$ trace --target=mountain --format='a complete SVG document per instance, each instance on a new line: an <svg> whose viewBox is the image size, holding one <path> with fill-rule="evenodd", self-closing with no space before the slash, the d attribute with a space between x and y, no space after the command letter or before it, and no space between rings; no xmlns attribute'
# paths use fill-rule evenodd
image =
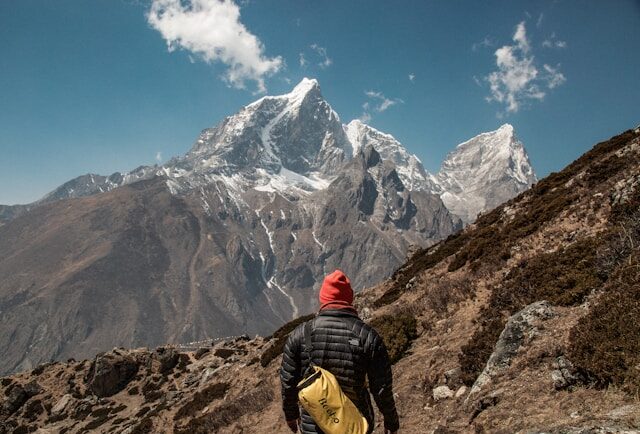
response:
<svg viewBox="0 0 640 434"><path fill-rule="evenodd" d="M356 150L368 145L373 146L380 154L383 159L391 161L396 165L398 174L404 185L411 190L423 190L433 192L436 188L417 156L410 154L402 144L395 139L392 135L381 132L363 123L359 120L354 120L345 126L346 134Z"/></svg>
<svg viewBox="0 0 640 434"><path fill-rule="evenodd" d="M509 124L505 124L495 131L483 133L458 145L446 158L437 174L431 178L436 187L433 191L439 194L449 210L460 217L467 223L473 222L478 214L492 209L509 199L530 188L537 180L524 146L515 135L514 128Z"/></svg>
<svg viewBox="0 0 640 434"><path fill-rule="evenodd" d="M640 151L640 127L604 141L562 170L541 180L532 188L478 218L476 222L433 246L415 251L389 279L361 291L355 298L360 315L381 333L393 362L393 385L403 433L523 433L538 434L637 433L640 422L640 322ZM0 380L0 432L191 433L241 433L286 432L281 406L278 372L282 348L289 333L309 316L290 321L268 337L241 336L154 348L116 349L83 360L47 363ZM347 164L367 169L368 175L350 166L350 176L340 179L333 193L375 181L399 189L398 176L371 148ZM359 209L369 209L374 188L364 187L359 196L346 194ZM152 188L144 181L118 190ZM374 433L382 432L381 416L377 415ZM177 219L175 227L167 227L168 234L185 226ZM108 300L96 300L96 305L110 305ZM384 202L373 205L373 216ZM104 194L81 200L96 200Z"/></svg>
<svg viewBox="0 0 640 434"><path fill-rule="evenodd" d="M202 132L189 152L160 166L142 166L132 172L108 176L88 175L71 180L0 227L0 349L3 353L0 372L28 369L43 361L82 357L116 346L160 345L244 333L267 333L295 316L317 309L316 291L325 273L339 267L349 274L357 291L385 279L403 262L410 247L428 247L459 229L459 222L430 189L417 158L406 161L393 155L409 155L396 140L352 143L337 114L323 98L317 81L305 79L286 95L264 97ZM422 177L406 178L406 173L419 173Z"/></svg>

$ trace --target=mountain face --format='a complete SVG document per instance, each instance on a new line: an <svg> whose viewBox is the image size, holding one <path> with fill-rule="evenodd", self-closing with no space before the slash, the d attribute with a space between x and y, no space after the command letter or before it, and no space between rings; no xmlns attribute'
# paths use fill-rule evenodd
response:
<svg viewBox="0 0 640 434"><path fill-rule="evenodd" d="M86 175L66 183L0 227L0 372L28 369L45 360L85 356L116 346L156 345L244 333L267 333L294 317L317 309L317 289L325 274L339 267L350 276L356 291L387 278L405 258L410 246L427 247L459 229L459 220L451 215L438 196L432 193L422 165L391 137L361 125L363 133L353 140L321 93L317 81L305 79L287 95L264 97L201 133L190 152L161 166L142 166L132 172L108 176ZM16 208L6 208L4 214L16 213Z"/></svg>
<svg viewBox="0 0 640 434"><path fill-rule="evenodd" d="M490 210L509 199L528 189L537 179L523 145L517 138L512 125L506 124L495 131L484 133L458 145L445 159L439 172L432 179L436 187L433 192L438 193L449 210L462 218L465 223L474 222L478 213Z"/></svg>
<svg viewBox="0 0 640 434"><path fill-rule="evenodd" d="M640 310L640 127L602 142L560 172L549 175L528 191L494 209L449 239L414 253L392 278L358 293L354 302L362 318L381 333L393 364L393 387L404 433L523 433L538 434L637 433L640 425L640 324L637 320ZM82 361L72 360L43 364L34 369L0 379L0 432L219 434L288 432L281 408L279 375L280 353L289 333L310 317L301 317L286 324L268 337L238 336L220 340L138 349L117 348ZM131 184L110 193L79 199L84 205L65 217L63 210L74 201L52 203L25 215L29 219L48 218L52 225L59 225L57 212L70 228L88 223L101 233L92 240L73 240L83 247L74 251L63 244L42 253L38 260L52 254L94 257L110 237L111 226L104 226L110 199L126 203L114 220L136 234L134 242L115 241L122 252L143 244L147 245L118 267L140 268L147 260L175 280L190 262L190 256L167 259L161 247L173 238L195 250L199 242L189 235L198 223L189 217L189 202L169 193L163 178ZM317 216L330 230L317 235L326 252L333 249L324 237L337 230L341 220L356 217L379 223L393 197L409 197L392 165L371 149L363 149L331 186L331 200L351 204ZM160 273L143 273L136 282L147 291L128 310L140 308L151 322L156 312L189 301L187 291L170 294L153 289L162 282ZM90 316L100 315L117 304L108 297L137 297L133 291L106 292L86 290L85 298L96 297ZM155 202L165 215L161 227L154 228L151 208ZM273 249L285 248L286 232L273 234ZM90 267L78 280L107 269L108 262ZM399 207L393 221L404 221L412 206ZM79 308L73 299L65 298L67 305L58 309L74 312ZM55 236L44 219L40 237ZM388 186L390 195L382 201L376 186ZM155 328L172 327L168 322L153 323ZM383 429L382 419L377 418L375 433ZM138 201L147 211L132 212ZM85 218L86 210L96 208L96 212ZM419 195L410 198L420 208ZM29 335L20 329L15 339ZM259 214L268 221L266 208ZM124 278L114 284L126 285Z"/></svg>
<svg viewBox="0 0 640 434"><path fill-rule="evenodd" d="M404 185L411 190L419 190L434 191L436 188L422 164L420 160L414 155L409 153L393 136L379 131L363 123L359 120L354 120L344 127L349 139L357 149L364 146L369 145L373 146L380 154L383 159L391 161L396 165L398 174Z"/></svg>

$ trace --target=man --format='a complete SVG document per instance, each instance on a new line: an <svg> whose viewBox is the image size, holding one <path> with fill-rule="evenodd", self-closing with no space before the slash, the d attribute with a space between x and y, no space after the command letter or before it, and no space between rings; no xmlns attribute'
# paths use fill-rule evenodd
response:
<svg viewBox="0 0 640 434"><path fill-rule="evenodd" d="M366 378L379 410L384 415L385 434L396 434L399 428L399 423L392 391L392 375L390 361L384 344L378 333L359 318L353 304L353 292L348 278L342 271L336 270L325 278L319 294L320 310L316 317L312 319L312 350L311 358L316 365L328 370L336 377L342 389L367 420L369 425L369 434L374 430L374 414L369 392L366 386ZM297 385L301 380L309 364L304 348L304 324L301 324L290 334L284 348L280 375L282 386L283 408L288 427L295 433L299 426L302 434L311 434L322 433L308 413L298 406Z"/></svg>

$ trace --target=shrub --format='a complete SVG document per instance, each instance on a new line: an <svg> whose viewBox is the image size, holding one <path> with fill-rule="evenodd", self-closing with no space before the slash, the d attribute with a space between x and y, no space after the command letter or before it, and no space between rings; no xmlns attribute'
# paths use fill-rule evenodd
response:
<svg viewBox="0 0 640 434"><path fill-rule="evenodd" d="M458 303L464 300L474 296L474 287L470 279L465 277L454 279L447 276L435 282L426 285L424 300L427 308L435 313L437 317L443 317L448 311L450 306Z"/></svg>
<svg viewBox="0 0 640 434"><path fill-rule="evenodd" d="M437 244L426 249L420 249L413 255L409 259L405 265L397 270L392 277L394 281L393 286L374 302L373 307L378 308L390 304L399 299L405 289L407 284L411 278L415 277L418 273L432 268L448 257L454 254L463 246L468 236L462 231L451 235L445 240Z"/></svg>
<svg viewBox="0 0 640 434"><path fill-rule="evenodd" d="M484 367L490 356L508 317L531 303L542 300L547 300L553 304L566 306L581 303L592 290L601 287L606 278L596 267L596 248L603 239L599 237L580 240L569 246L550 253L540 254L520 264L507 275L503 284L493 290L487 305L482 309L478 320L479 326L467 344L462 347L459 359L465 383L471 385Z"/></svg>
<svg viewBox="0 0 640 434"><path fill-rule="evenodd" d="M587 315L581 319L571 332L568 356L577 368L598 387L605 387L610 384L621 385L631 394L636 395L640 394L640 320L640 263L636 260L633 264L622 267L618 271L618 278L611 281L609 289Z"/></svg>
<svg viewBox="0 0 640 434"><path fill-rule="evenodd" d="M394 364L402 358L410 346L413 340L417 338L416 320L415 316L405 313L394 315L384 315L374 318L369 324L375 328L382 338L386 347L392 364Z"/></svg>
<svg viewBox="0 0 640 434"><path fill-rule="evenodd" d="M632 203L638 199L638 191L627 203L612 210L612 219L617 225L617 229L609 236L607 245L599 251L600 265L611 272L611 276L605 288L605 292L588 314L581 318L571 332L568 355L579 370L597 387L605 387L611 384L620 385L632 395L640 395L640 315L640 208Z"/></svg>

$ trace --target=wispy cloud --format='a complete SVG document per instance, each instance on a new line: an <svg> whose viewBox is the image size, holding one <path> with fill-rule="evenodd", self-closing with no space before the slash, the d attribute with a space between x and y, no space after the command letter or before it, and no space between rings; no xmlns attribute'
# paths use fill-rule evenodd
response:
<svg viewBox="0 0 640 434"><path fill-rule="evenodd" d="M542 42L542 46L546 48L555 48L562 49L567 47L567 45L566 41L558 40L555 33L552 33L549 37Z"/></svg>
<svg viewBox="0 0 640 434"><path fill-rule="evenodd" d="M523 104L531 100L542 100L546 95L546 90L555 88L567 80L558 68L544 64L542 71L536 66L534 57L531 51L531 45L527 36L525 22L521 22L517 26L513 38L514 44L503 46L495 51L496 65L498 69L485 77L490 87L491 95L485 99L490 102L494 101L504 104L508 113L516 113Z"/></svg>
<svg viewBox="0 0 640 434"><path fill-rule="evenodd" d="M223 77L231 86L244 89L246 80L256 82L258 92L266 92L265 78L279 71L284 66L281 56L271 58L266 56L264 44L240 22L240 8L231 0L152 0L147 19L152 28L158 31L166 41L169 51L180 49L186 50L208 63L221 62L228 67Z"/></svg>
<svg viewBox="0 0 640 434"><path fill-rule="evenodd" d="M326 48L314 43L309 47L318 55L319 59L318 66L324 69L332 65L333 62L331 58L328 57Z"/></svg>
<svg viewBox="0 0 640 434"><path fill-rule="evenodd" d="M543 67L547 74L548 85L549 89L553 89L564 83L566 81L566 77L560 72L558 67L554 68L548 65L549 64L544 64Z"/></svg>
<svg viewBox="0 0 640 434"><path fill-rule="evenodd" d="M485 36L482 41L477 42L473 44L472 45L472 51L477 51L483 48L488 48L494 45L494 44L489 37Z"/></svg>
<svg viewBox="0 0 640 434"><path fill-rule="evenodd" d="M364 123L368 123L370 122L372 118L370 113L366 111L364 111L358 119L362 122Z"/></svg>
<svg viewBox="0 0 640 434"><path fill-rule="evenodd" d="M415 74L411 73L408 76L409 80L412 82L414 82L416 77Z"/></svg>
<svg viewBox="0 0 640 434"><path fill-rule="evenodd" d="M397 98L389 99L382 92L370 90L371 91L365 91L365 95L370 99L362 104L363 112L359 119L365 123L371 120L372 116L372 112L382 113L395 105L404 103L403 99Z"/></svg>
<svg viewBox="0 0 640 434"><path fill-rule="evenodd" d="M374 101L377 101L377 104L372 104L373 109L378 112L384 112L389 108L399 103L403 103L404 101L398 98L390 99L380 92L376 91L366 91L365 95Z"/></svg>
<svg viewBox="0 0 640 434"><path fill-rule="evenodd" d="M299 64L301 68L306 68L307 64L308 66L308 61L307 61L303 52L300 52L299 55Z"/></svg>
<svg viewBox="0 0 640 434"><path fill-rule="evenodd" d="M158 164L160 164L162 161L162 152L160 151L159 150L156 154L155 159Z"/></svg>

